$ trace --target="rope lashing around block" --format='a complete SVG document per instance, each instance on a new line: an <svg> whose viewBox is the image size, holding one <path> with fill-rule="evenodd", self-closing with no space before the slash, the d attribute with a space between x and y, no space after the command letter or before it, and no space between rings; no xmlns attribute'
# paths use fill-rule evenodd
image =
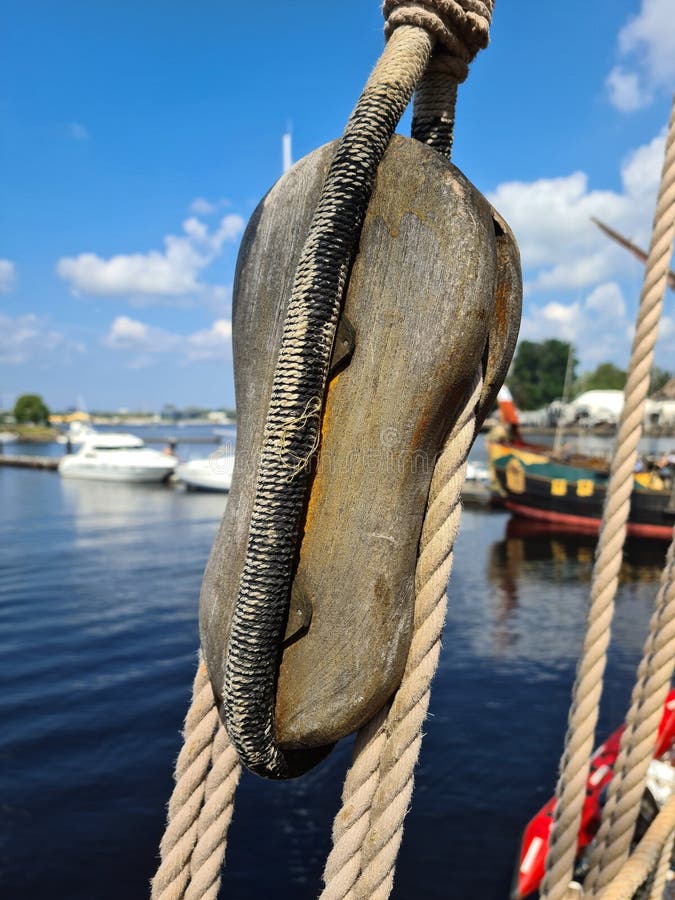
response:
<svg viewBox="0 0 675 900"><path fill-rule="evenodd" d="M445 68L460 83L466 79L470 63L481 49L487 47L489 40L489 31L495 0L415 0L384 0L383 11L385 18L385 35L388 39L401 25L414 26L425 30L437 40L437 53L443 58Z"/></svg>
<svg viewBox="0 0 675 900"><path fill-rule="evenodd" d="M572 877L582 810L593 747L619 573L633 486L638 444L642 435L644 412L659 322L661 315L675 228L675 107L674 103L666 145L665 158L654 221L625 391L625 402L617 434L615 455L612 460L603 517L594 564L584 644L578 667L556 794L556 804L541 894L542 900L562 900Z"/></svg>
<svg viewBox="0 0 675 900"><path fill-rule="evenodd" d="M433 49L432 33L448 49L448 58L461 60L463 67L487 41L489 19L478 14L477 6L491 11L492 4L477 4L475 0L439 0L433 3L396 5L387 22L391 37L350 118L332 163L299 261L283 331L264 432L245 560L232 619L223 687L223 716L231 739L246 767L271 778L292 775L292 760L276 743L274 715L276 680L280 647L285 626L296 543L308 482L308 466L317 447L321 416L304 416L308 403L322 403L345 283L378 166L390 138L421 77ZM407 22L417 9L427 25L415 28ZM400 21L391 22L398 12Z"/></svg>
<svg viewBox="0 0 675 900"><path fill-rule="evenodd" d="M450 159L454 136L455 112L457 96L457 84L438 63L438 56L434 53L414 95L411 133L413 138L431 147Z"/></svg>
<svg viewBox="0 0 675 900"><path fill-rule="evenodd" d="M426 70L415 92L412 121L412 137L450 157L454 133L455 111L458 84L466 80L469 64L479 50L487 46L489 39L489 29L494 5L494 1L461 3L450 0L430 0L426 2L411 3L404 0L384 0L383 11L386 18L385 34L389 34L400 24L414 25L425 28L436 37L436 45Z"/></svg>

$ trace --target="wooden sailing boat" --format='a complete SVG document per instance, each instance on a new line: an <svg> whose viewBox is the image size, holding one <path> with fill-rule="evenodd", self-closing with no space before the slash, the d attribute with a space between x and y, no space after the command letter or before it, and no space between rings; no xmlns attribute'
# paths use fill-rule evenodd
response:
<svg viewBox="0 0 675 900"><path fill-rule="evenodd" d="M510 430L510 437L488 437L488 448L494 484L503 499L504 505L518 516L554 524L563 529L593 533L599 532L609 476L609 466L604 460L579 454L563 453L557 428L554 447L529 444L521 439L517 412L508 388L503 388L499 400L502 421ZM627 529L628 536L671 540L675 521L675 465L665 469L636 472ZM606 234L644 262L647 254L618 232L594 218L594 223ZM668 273L668 285L675 290L675 272ZM569 360L565 380L567 385L570 367Z"/></svg>
<svg viewBox="0 0 675 900"><path fill-rule="evenodd" d="M487 444L494 487L506 507L517 516L558 526L562 530L580 531L593 534L599 531L609 477L608 460L553 447L525 442L520 433L518 413L508 388L503 387L498 398L502 421L508 430L499 427L488 435ZM636 472L627 529L628 536L670 541L675 523L675 473L669 469Z"/></svg>

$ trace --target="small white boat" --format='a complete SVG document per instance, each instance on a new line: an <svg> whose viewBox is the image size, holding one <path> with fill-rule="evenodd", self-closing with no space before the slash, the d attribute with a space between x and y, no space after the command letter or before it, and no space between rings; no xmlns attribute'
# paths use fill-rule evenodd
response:
<svg viewBox="0 0 675 900"><path fill-rule="evenodd" d="M234 454L223 456L215 453L210 457L191 460L178 466L175 475L177 480L185 485L188 489L229 492L231 484L234 465Z"/></svg>
<svg viewBox="0 0 675 900"><path fill-rule="evenodd" d="M0 444L15 443L18 439L18 435L12 432L0 431Z"/></svg>
<svg viewBox="0 0 675 900"><path fill-rule="evenodd" d="M491 505L492 494L490 482L490 473L488 467L480 463L468 462L466 472L465 481L462 490L462 501L466 504L470 505L487 506Z"/></svg>
<svg viewBox="0 0 675 900"><path fill-rule="evenodd" d="M466 480L485 484L489 485L491 480L489 468L485 464L468 461L466 471Z"/></svg>
<svg viewBox="0 0 675 900"><path fill-rule="evenodd" d="M77 453L63 457L59 463L58 470L63 477L124 482L160 482L166 479L174 470L179 460L174 456L146 447L141 439L131 434L119 433L95 433L86 438Z"/></svg>

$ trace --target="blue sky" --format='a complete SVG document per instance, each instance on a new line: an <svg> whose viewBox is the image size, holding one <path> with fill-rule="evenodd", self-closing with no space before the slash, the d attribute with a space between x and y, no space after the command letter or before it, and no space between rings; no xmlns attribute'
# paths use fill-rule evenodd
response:
<svg viewBox="0 0 675 900"><path fill-rule="evenodd" d="M344 0L337 8L314 2L231 4L222 0L117 2L5 0L0 31L0 165L4 175L0 227L0 406L10 406L19 392L38 391L53 408L66 408L82 396L89 408L157 409L164 403L233 406L230 324L231 285L241 229L260 198L281 173L281 135L291 121L295 159L338 135L384 42L378 3ZM625 366L641 272L640 266L596 231L588 219L595 214L642 243L647 243L675 74L675 0L571 0L566 4L497 0L490 47L480 54L459 94L454 161L510 221L521 244L526 288L522 335L531 338L558 337L575 340L584 370L608 358ZM675 316L670 292L656 362L675 369Z"/></svg>

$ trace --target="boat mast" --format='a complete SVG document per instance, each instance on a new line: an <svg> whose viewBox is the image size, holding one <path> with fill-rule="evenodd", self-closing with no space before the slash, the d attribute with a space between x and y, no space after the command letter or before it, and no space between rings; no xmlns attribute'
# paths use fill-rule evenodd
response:
<svg viewBox="0 0 675 900"><path fill-rule="evenodd" d="M568 395L573 367L574 351L573 343L569 343L569 348L566 368L562 396L563 405L567 403ZM558 417L556 424L556 428L553 449L555 455L559 454L562 442L562 413Z"/></svg>

